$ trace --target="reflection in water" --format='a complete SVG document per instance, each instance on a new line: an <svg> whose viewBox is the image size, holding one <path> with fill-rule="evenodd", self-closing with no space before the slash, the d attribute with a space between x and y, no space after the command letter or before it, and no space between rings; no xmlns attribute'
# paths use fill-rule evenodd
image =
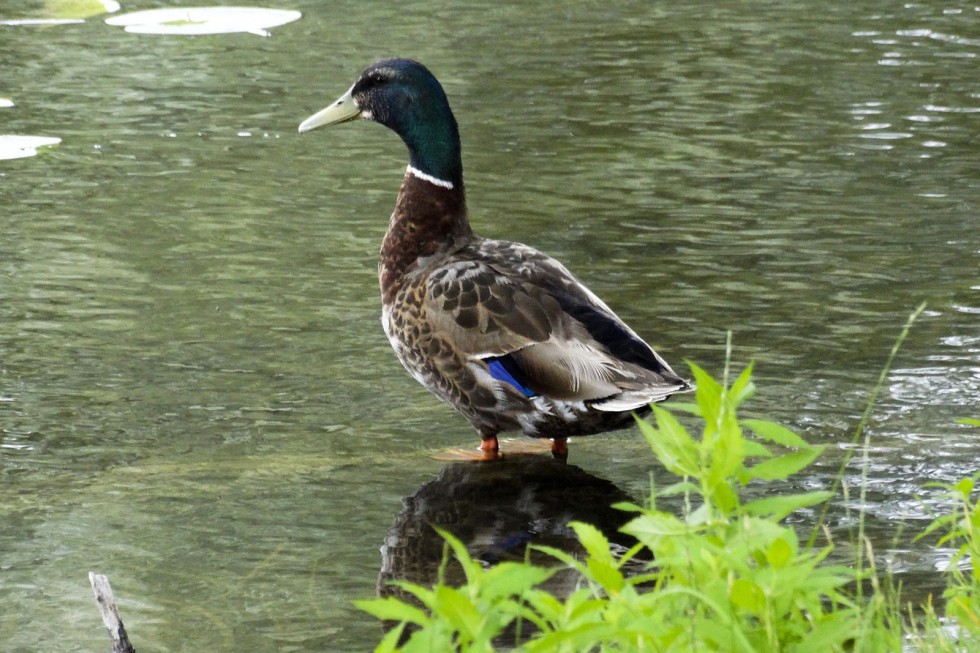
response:
<svg viewBox="0 0 980 653"><path fill-rule="evenodd" d="M631 497L610 482L545 456L513 455L490 463L454 463L443 468L437 478L424 485L404 501L404 506L388 533L382 548L382 566L378 583L379 596L407 596L389 581L404 580L426 585L436 583L445 544L433 526L449 531L464 543L473 557L489 566L505 560L524 560L528 544L547 545L577 555L585 553L568 524L572 521L586 521L599 528L614 545L624 550L636 542L617 530L631 518L631 514L611 507L615 502L632 501ZM578 576L570 570L560 570L545 583L545 588L559 596L566 596L577 587ZM464 579L459 565L448 564L444 581L451 585L460 585ZM542 554L529 552L531 561L550 566L555 560Z"/></svg>

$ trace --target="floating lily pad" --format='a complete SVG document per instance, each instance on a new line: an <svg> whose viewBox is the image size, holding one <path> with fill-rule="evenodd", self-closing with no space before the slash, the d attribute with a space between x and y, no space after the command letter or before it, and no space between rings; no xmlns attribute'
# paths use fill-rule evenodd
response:
<svg viewBox="0 0 980 653"><path fill-rule="evenodd" d="M106 13L114 13L120 9L120 4L115 0L45 0L44 15L54 18L65 19L74 19L85 18Z"/></svg>
<svg viewBox="0 0 980 653"><path fill-rule="evenodd" d="M16 26L55 25L85 23L84 19L50 18L31 18L27 19L14 19L0 20L0 25L11 26Z"/></svg>
<svg viewBox="0 0 980 653"><path fill-rule="evenodd" d="M18 135L0 135L0 160L5 160L23 158L37 155L37 148L41 147L54 145L60 143L62 139L55 137L32 136Z"/></svg>
<svg viewBox="0 0 980 653"><path fill-rule="evenodd" d="M140 11L112 17L106 20L106 24L124 27L127 32L145 34L198 35L246 32L262 36L269 36L267 29L298 20L302 15L300 11L271 9L252 7L200 7L198 8L177 8Z"/></svg>

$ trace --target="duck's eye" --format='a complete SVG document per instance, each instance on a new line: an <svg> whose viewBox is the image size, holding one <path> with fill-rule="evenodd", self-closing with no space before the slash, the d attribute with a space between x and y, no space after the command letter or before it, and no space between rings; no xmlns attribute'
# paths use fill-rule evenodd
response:
<svg viewBox="0 0 980 653"><path fill-rule="evenodd" d="M356 85L355 92L362 93L373 89L384 84L388 81L387 77L379 71L373 71L361 79Z"/></svg>

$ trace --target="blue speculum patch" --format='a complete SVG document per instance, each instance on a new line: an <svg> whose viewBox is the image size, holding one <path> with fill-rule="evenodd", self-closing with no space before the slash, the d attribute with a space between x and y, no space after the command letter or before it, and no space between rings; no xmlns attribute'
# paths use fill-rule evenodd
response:
<svg viewBox="0 0 980 653"><path fill-rule="evenodd" d="M491 374L495 379L505 382L513 386L527 397L533 397L538 394L519 381L517 377L520 373L519 369L508 356L503 356L485 359Z"/></svg>

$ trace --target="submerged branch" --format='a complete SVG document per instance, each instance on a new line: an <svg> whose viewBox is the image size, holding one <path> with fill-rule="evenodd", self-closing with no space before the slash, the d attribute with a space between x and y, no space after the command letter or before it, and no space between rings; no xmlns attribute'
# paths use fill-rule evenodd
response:
<svg viewBox="0 0 980 653"><path fill-rule="evenodd" d="M136 653L135 649L130 642L119 614L107 576L93 572L89 572L89 578L103 622L108 631L112 646L112 653Z"/></svg>

